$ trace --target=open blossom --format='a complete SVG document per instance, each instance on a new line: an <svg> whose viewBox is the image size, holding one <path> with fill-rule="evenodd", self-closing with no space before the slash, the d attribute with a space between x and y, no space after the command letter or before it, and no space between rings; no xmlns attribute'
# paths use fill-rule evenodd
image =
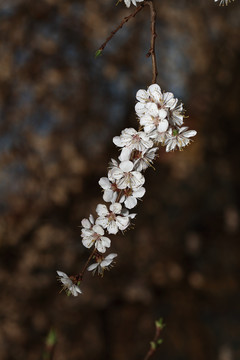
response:
<svg viewBox="0 0 240 360"><path fill-rule="evenodd" d="M93 225L89 228L87 222L86 224L88 226L84 226L85 224L83 224L84 220L86 220L85 218L82 222L83 228L81 233L83 245L87 248L91 248L94 244L96 246L95 247L100 253L104 253L106 250L106 248L109 248L111 244L111 240L107 237L103 236L104 232L103 228L99 225Z"/></svg>
<svg viewBox="0 0 240 360"><path fill-rule="evenodd" d="M93 264L92 264L86 269L89 271L93 271L93 273L94 275L97 269L98 275L103 275L104 271L105 270L110 268L115 257L117 257L117 254L113 253L111 253L104 258L103 256L97 256L96 259L97 262Z"/></svg>
<svg viewBox="0 0 240 360"><path fill-rule="evenodd" d="M110 202L114 203L116 201L117 197L118 194L121 190L117 188L116 182L111 183L107 177L103 177L99 179L99 184L102 188L104 190L103 199L106 202Z"/></svg>
<svg viewBox="0 0 240 360"><path fill-rule="evenodd" d="M143 197L145 193L145 188L143 187L138 188L140 189L134 190L133 190L129 188L124 189L122 193L122 195L119 201L121 202L119 203L124 203L124 204L127 209L131 209L135 207L137 204L137 200Z"/></svg>
<svg viewBox="0 0 240 360"><path fill-rule="evenodd" d="M110 169L108 173L108 177L111 182L116 182L118 189L125 189L128 187L134 190L136 190L142 186L144 184L145 180L144 176L138 171L133 170L134 166L133 162L129 161L122 161L119 166L115 166L111 169Z"/></svg>
<svg viewBox="0 0 240 360"><path fill-rule="evenodd" d="M166 143L165 141L166 147L166 152L172 151L173 149L174 151L177 146L181 151L181 149L189 144L191 140L190 137L192 137L196 135L198 133L194 130L188 130L188 127L183 127L174 130L170 129L166 135Z"/></svg>
<svg viewBox="0 0 240 360"><path fill-rule="evenodd" d="M184 116L183 114L184 112L183 105L182 103L178 103L173 109L168 109L168 112L167 119L171 127L172 126L182 126L183 124L183 120Z"/></svg>
<svg viewBox="0 0 240 360"><path fill-rule="evenodd" d="M153 147L153 143L146 134L142 131L137 132L134 128L127 128L122 131L120 136L113 137L113 141L116 146L120 147L124 147L128 149L130 151L134 150L143 151L146 149Z"/></svg>
<svg viewBox="0 0 240 360"><path fill-rule="evenodd" d="M122 161L130 160L131 159L134 164L134 170L138 171L140 172L145 170L150 166L151 166L156 155L156 151L159 149L156 147L154 148L150 148L143 151L133 150L135 151L130 152L125 148L123 148L123 149L120 156L119 155L119 160Z"/></svg>
<svg viewBox="0 0 240 360"><path fill-rule="evenodd" d="M59 281L63 284L63 289L66 290L67 294L71 294L74 296L79 296L77 295L82 293L78 285L74 284L72 280L63 272L59 271L57 271Z"/></svg>
<svg viewBox="0 0 240 360"><path fill-rule="evenodd" d="M135 152L134 155L135 155L134 160L134 169L141 172L142 171L146 170L149 166L152 166L153 160L154 160L156 156L156 151L159 149L156 147L154 148L148 149L142 152Z"/></svg>
<svg viewBox="0 0 240 360"><path fill-rule="evenodd" d="M137 6L137 2L141 2L144 0L124 0L126 6L129 7L130 7L131 3L136 6Z"/></svg>
<svg viewBox="0 0 240 360"><path fill-rule="evenodd" d="M120 230L124 230L128 227L130 222L129 217L122 216L121 211L122 213L122 205L119 203L113 203L111 206L110 204L109 211L106 205L100 204L97 206L96 211L99 217L97 219L95 223L100 225L104 228L106 228L109 234L116 234Z"/></svg>

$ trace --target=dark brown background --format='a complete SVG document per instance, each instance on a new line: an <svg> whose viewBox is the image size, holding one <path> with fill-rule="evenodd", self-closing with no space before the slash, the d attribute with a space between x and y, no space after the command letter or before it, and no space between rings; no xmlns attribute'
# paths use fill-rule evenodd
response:
<svg viewBox="0 0 240 360"><path fill-rule="evenodd" d="M226 8L220 8L213 1L157 0L157 53L159 73L158 81L162 88L173 93L183 101L189 117L185 123L198 131L194 143L182 152L166 154L162 147L154 170L150 169L146 172L146 195L138 207L134 230L112 238L112 252L118 252L117 265L101 279L88 274L82 285L83 295L75 299L59 293L60 287L56 280L56 269L72 274L80 270L89 253L81 244L79 224L82 218L94 212L97 204L102 201L98 179L106 174L107 162L118 154L111 139L126 127L137 127L134 109L136 91L151 84L151 61L144 56L149 51L149 9L145 9L116 35L100 59L94 60L94 53L110 32L134 8L126 9L123 3L115 7L115 0L13 0L1 2L0 9L0 198L0 259L1 263L0 276L1 287L0 306L0 360L42 360L45 340L51 327L55 330L58 339L53 360L103 359L108 360L143 359L154 332L154 320L162 316L167 325L163 335L164 342L154 359L181 360L240 360L240 295L239 188L240 184L239 159L239 60L240 56L239 37L240 4L237 0Z"/></svg>

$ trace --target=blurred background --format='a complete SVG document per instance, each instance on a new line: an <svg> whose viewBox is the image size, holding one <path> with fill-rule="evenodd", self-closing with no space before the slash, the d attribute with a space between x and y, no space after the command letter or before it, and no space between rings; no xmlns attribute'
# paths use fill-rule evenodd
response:
<svg viewBox="0 0 240 360"><path fill-rule="evenodd" d="M81 243L80 230L81 219L95 213L96 204L103 202L98 179L105 175L109 160L119 155L111 140L126 127L137 127L134 109L136 91L141 88L146 89L151 82L151 59L145 58L150 46L150 25L149 8L145 8L120 31L107 46L102 56L95 60L94 54L110 33L134 8L127 9L122 2L116 8L114 0L1 0L0 5L0 260L0 360L27 360L44 359L45 341L51 328L57 337L53 360L99 359L110 360L143 360L154 334L154 321L162 316L167 325L163 335L164 342L154 359L181 360L240 360L240 261L239 222L240 199L239 140L240 130L239 115L240 5L238 0L226 7L220 7L211 0L155 0L157 11L157 38L158 84L184 102L187 113L186 125L198 131L193 143L182 152L167 153L161 148L154 169L146 172L146 195L136 208L135 230L112 238L111 252L118 252L117 265L101 279L88 273L81 287L84 294L76 298L65 296L56 280L56 269L73 275L80 270L89 255Z"/></svg>

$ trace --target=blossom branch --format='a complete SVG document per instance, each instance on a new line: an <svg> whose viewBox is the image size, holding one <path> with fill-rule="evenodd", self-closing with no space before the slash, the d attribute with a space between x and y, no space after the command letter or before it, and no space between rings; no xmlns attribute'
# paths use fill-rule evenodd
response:
<svg viewBox="0 0 240 360"><path fill-rule="evenodd" d="M129 19L133 17L146 5L150 7L151 21L151 47L147 55L152 58L152 84L146 90L142 89L138 90L136 96L137 101L135 109L139 124L139 131L132 128L125 128L120 135L113 138L113 143L122 150L117 160L112 159L109 165L107 177L101 177L98 183L103 190L103 201L109 205L99 203L96 208L97 218L90 214L89 218L84 218L81 222L82 227L81 236L83 246L89 249L93 248L80 273L71 277L61 271L57 270L58 278L68 295L78 296L81 292L80 285L86 270L96 272L102 276L105 270L113 266L114 260L117 254L111 253L105 256L105 252L111 247L111 240L107 235L116 235L119 231L123 232L131 227L131 222L138 214L128 212L134 208L144 195L146 191L144 187L145 179L143 173L154 161L159 145L166 146L166 152L172 151L177 148L181 150L191 142L191 137L195 136L197 132L184 126L184 111L182 103L170 92L163 92L156 82L157 74L157 67L155 49L156 29L156 13L153 0L131 0L135 6L137 1L142 3L131 15L125 17L121 23L112 33L97 51L98 56L114 35ZM161 328L160 323L156 323L157 328L155 337L151 344L150 350L146 356L146 360L154 353L156 348L160 343L159 335ZM126 6L130 6L130 0L124 0ZM93 257L96 262L89 265Z"/></svg>

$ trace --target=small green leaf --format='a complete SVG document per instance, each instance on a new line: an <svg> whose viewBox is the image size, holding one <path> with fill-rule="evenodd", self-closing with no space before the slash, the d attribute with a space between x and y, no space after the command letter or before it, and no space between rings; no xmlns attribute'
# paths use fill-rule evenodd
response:
<svg viewBox="0 0 240 360"><path fill-rule="evenodd" d="M163 339L159 339L158 341L157 339L157 344L158 346L162 344L163 343Z"/></svg>
<svg viewBox="0 0 240 360"><path fill-rule="evenodd" d="M173 136L174 136L178 135L178 131L179 130L175 129L173 131Z"/></svg>
<svg viewBox="0 0 240 360"><path fill-rule="evenodd" d="M156 350L156 343L152 341L150 342L150 346L152 350Z"/></svg>
<svg viewBox="0 0 240 360"><path fill-rule="evenodd" d="M103 50L99 49L95 52L95 58L96 58L102 55L102 51Z"/></svg>
<svg viewBox="0 0 240 360"><path fill-rule="evenodd" d="M158 328L162 330L166 325L163 323L163 319L161 317L159 320L155 321L156 328Z"/></svg>
<svg viewBox="0 0 240 360"><path fill-rule="evenodd" d="M48 346L52 346L55 345L57 339L55 330L54 329L50 329L50 330L47 337L46 341L46 345Z"/></svg>

